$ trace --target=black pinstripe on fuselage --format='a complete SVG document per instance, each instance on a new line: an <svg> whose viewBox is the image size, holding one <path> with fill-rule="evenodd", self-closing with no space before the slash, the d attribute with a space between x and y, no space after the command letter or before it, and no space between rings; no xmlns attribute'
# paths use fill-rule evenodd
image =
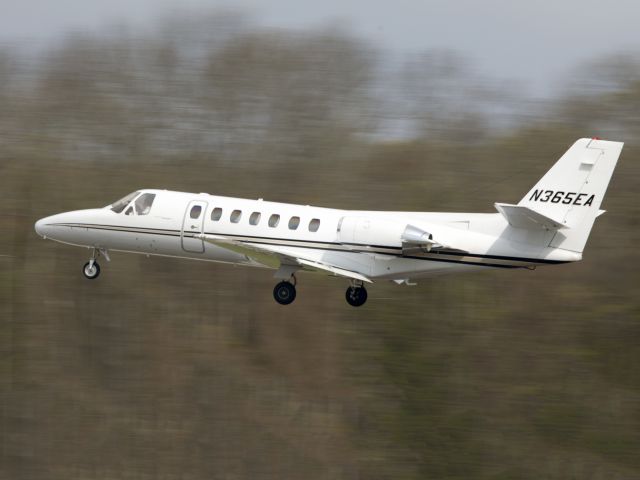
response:
<svg viewBox="0 0 640 480"><path fill-rule="evenodd" d="M564 261L508 256L477 254L447 250L443 250L421 253L417 255L404 255L402 247L383 245L369 245L307 240L299 240L290 238L227 234L220 232L202 232L206 234L221 236L234 240L261 245L270 245L332 251L358 253L374 253L418 260L451 263L499 268L528 268L535 265L569 263ZM57 223L50 226L81 228L117 232L178 237L193 238L201 233L182 232L182 230L97 224L76 223Z"/></svg>

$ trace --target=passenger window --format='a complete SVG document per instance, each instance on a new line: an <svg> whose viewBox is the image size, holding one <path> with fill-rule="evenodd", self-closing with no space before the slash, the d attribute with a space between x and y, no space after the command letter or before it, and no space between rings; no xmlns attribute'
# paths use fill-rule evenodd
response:
<svg viewBox="0 0 640 480"><path fill-rule="evenodd" d="M219 221L222 215L222 209L218 207L217 207L213 209L211 213L211 220L214 221Z"/></svg>
<svg viewBox="0 0 640 480"><path fill-rule="evenodd" d="M320 220L318 219L313 219L309 222L309 226L308 227L310 232L317 232L319 228L320 224Z"/></svg>
<svg viewBox="0 0 640 480"><path fill-rule="evenodd" d="M274 228L278 226L280 218L280 215L276 214L272 214L269 219L268 223L269 227L270 227Z"/></svg>
<svg viewBox="0 0 640 480"><path fill-rule="evenodd" d="M192 207L190 211L190 218L193 219L198 219L200 216L202 209L203 208L199 205L196 205Z"/></svg>
<svg viewBox="0 0 640 480"><path fill-rule="evenodd" d="M295 230L298 228L300 221L300 217L295 216L290 218L288 225L289 229L294 230Z"/></svg>
<svg viewBox="0 0 640 480"><path fill-rule="evenodd" d="M259 222L261 217L261 213L259 212L253 212L250 217L249 222L252 225L258 225Z"/></svg>
<svg viewBox="0 0 640 480"><path fill-rule="evenodd" d="M242 216L242 211L240 210L235 210L231 213L230 217L230 221L233 223L238 223L240 220Z"/></svg>
<svg viewBox="0 0 640 480"><path fill-rule="evenodd" d="M136 215L147 215L149 212L154 201L156 195L149 193L145 193L136 199L135 204Z"/></svg>

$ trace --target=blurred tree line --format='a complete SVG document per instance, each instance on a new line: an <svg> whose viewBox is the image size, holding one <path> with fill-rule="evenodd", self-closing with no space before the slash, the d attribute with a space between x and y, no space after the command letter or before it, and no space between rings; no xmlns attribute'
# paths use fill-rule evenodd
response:
<svg viewBox="0 0 640 480"><path fill-rule="evenodd" d="M393 64L371 45L340 28L301 31L259 29L241 14L218 13L196 17L174 16L147 33L122 26L101 34L73 33L37 54L9 45L0 49L0 400L0 478L632 478L640 476L640 311L638 299L638 151L640 147L640 56L618 55L577 68L563 95L543 102L526 98L520 85L488 78L456 52L430 51ZM345 208L438 211L492 211L493 201L516 202L576 138L598 136L627 142L603 207L610 211L597 221L583 262L563 267L436 278L411 289L377 283L365 308L352 310L343 302L344 281L303 274L296 304L283 309L270 298L274 281L268 271L115 253L98 282L86 282L79 272L88 252L37 239L32 226L38 218L62 211L105 205L135 189L152 187Z"/></svg>

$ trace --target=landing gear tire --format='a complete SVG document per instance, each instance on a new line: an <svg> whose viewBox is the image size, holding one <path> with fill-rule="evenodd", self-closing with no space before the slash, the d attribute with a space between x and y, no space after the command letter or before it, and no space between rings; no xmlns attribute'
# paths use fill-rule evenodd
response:
<svg viewBox="0 0 640 480"><path fill-rule="evenodd" d="M286 305L290 304L295 300L296 296L296 290L294 285L288 282L283 281L276 285L273 292L274 298L278 303L282 305Z"/></svg>
<svg viewBox="0 0 640 480"><path fill-rule="evenodd" d="M362 306L366 301L368 296L366 289L362 286L355 287L351 286L346 290L346 300L351 306L356 307Z"/></svg>
<svg viewBox="0 0 640 480"><path fill-rule="evenodd" d="M95 261L91 262L88 262L84 265L83 269L83 273L86 278L91 280L95 279L99 276L100 272L100 268L99 264Z"/></svg>

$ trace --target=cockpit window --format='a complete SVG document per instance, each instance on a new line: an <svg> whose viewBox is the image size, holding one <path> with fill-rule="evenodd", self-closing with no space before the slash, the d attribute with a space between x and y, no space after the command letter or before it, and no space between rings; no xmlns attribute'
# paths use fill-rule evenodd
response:
<svg viewBox="0 0 640 480"><path fill-rule="evenodd" d="M135 209L137 215L147 215L150 210L156 195L151 193L144 193L137 198L135 202Z"/></svg>
<svg viewBox="0 0 640 480"><path fill-rule="evenodd" d="M126 207L139 193L138 191L131 193L119 200L115 202L111 205L111 210L117 213L121 213Z"/></svg>

